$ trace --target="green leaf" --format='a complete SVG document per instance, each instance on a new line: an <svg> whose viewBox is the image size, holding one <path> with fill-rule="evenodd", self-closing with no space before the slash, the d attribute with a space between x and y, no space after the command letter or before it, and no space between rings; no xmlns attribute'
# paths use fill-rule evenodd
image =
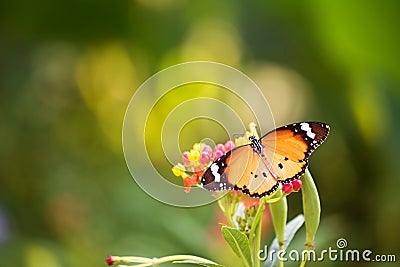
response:
<svg viewBox="0 0 400 267"><path fill-rule="evenodd" d="M211 267L223 267L225 266L215 263L206 263L193 260L184 260L180 261L173 261L173 263L181 263L186 264L184 263L194 264L202 266Z"/></svg>
<svg viewBox="0 0 400 267"><path fill-rule="evenodd" d="M317 189L310 172L307 168L302 178L303 185L302 190L303 211L305 219L306 236L306 240L305 244L307 249L314 247L313 243L320 221L321 208L319 196Z"/></svg>
<svg viewBox="0 0 400 267"><path fill-rule="evenodd" d="M276 237L280 246L280 248L282 248L285 240L285 229L287 221L287 210L288 210L286 197L282 197L279 201L270 204L270 211L272 218L274 228ZM279 196L283 195L282 194L281 189L279 193L280 194Z"/></svg>
<svg viewBox="0 0 400 267"><path fill-rule="evenodd" d="M238 257L242 260L243 266L252 267L253 263L251 254L250 245L249 241L246 235L240 231L231 227L223 226L222 229L222 233L226 241Z"/></svg>
<svg viewBox="0 0 400 267"><path fill-rule="evenodd" d="M286 249L293 239L296 233L304 223L304 215L300 214L286 224L285 228L284 239L285 240L284 245L284 249ZM268 256L265 266L278 266L279 262L277 255L277 253L279 250L279 244L277 238L275 238L272 242L270 246L268 247L268 251L265 253L270 253L271 251L275 251L274 257L271 257L271 255L268 255Z"/></svg>

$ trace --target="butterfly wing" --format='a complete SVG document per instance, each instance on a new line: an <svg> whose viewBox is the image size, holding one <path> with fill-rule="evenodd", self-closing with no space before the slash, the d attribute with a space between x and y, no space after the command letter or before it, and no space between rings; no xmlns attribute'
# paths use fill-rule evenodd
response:
<svg viewBox="0 0 400 267"><path fill-rule="evenodd" d="M266 157L272 160L271 170L278 180L287 183L300 177L304 172L307 167L308 159L313 151L324 142L328 135L330 129L328 125L320 122L303 122L284 126L276 129L263 136L260 140L264 148L264 152Z"/></svg>
<svg viewBox="0 0 400 267"><path fill-rule="evenodd" d="M211 191L228 190L241 190L245 193L253 197L261 197L269 195L276 191L280 183L287 183L300 177L304 172L307 167L308 159L311 154L326 138L329 132L329 126L323 123L317 122L304 122L289 125L278 128L264 135L260 140L263 149L263 153L256 153L251 145L244 145L236 148L222 156L209 167L202 176L201 185L206 189Z"/></svg>

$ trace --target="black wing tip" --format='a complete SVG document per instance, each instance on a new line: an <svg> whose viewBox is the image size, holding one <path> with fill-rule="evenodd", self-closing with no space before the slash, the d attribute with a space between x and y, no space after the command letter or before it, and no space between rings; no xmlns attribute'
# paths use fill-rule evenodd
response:
<svg viewBox="0 0 400 267"><path fill-rule="evenodd" d="M306 152L306 158L310 156L312 152L318 148L327 138L331 129L329 125L325 123L321 122L311 121L313 122L304 122L293 124L294 126L298 124L302 124L306 123L307 124L314 130L313 134L317 134L315 138L309 138L303 131L304 140L307 141L308 146L309 146L307 151ZM315 129L317 124L320 128Z"/></svg>
<svg viewBox="0 0 400 267"><path fill-rule="evenodd" d="M285 125L286 126L279 127L276 129L282 128L286 128L300 125L305 123L307 124L314 125L318 125L322 127L322 128L326 128L329 131L331 128L329 124L319 121L301 121L303 122L298 122Z"/></svg>
<svg viewBox="0 0 400 267"><path fill-rule="evenodd" d="M304 123L308 123L310 125L318 125L322 128L327 130L325 131L323 136L323 140L325 140L327 136L328 136L331 129L330 125L327 124L323 122L319 122L313 121L315 122L302 122Z"/></svg>
<svg viewBox="0 0 400 267"><path fill-rule="evenodd" d="M267 196L269 196L275 192L279 187L280 181L277 181L277 182L271 189L260 194L258 193L250 193L249 189L245 186L242 188L240 188L236 186L235 187L234 189L238 191L242 191L245 194L249 195L250 197L257 198L261 198Z"/></svg>

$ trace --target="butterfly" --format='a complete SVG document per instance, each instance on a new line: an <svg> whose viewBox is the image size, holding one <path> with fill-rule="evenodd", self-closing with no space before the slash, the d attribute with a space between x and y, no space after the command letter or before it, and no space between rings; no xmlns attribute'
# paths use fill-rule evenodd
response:
<svg viewBox="0 0 400 267"><path fill-rule="evenodd" d="M201 186L206 189L211 191L230 190L239 190L248 195L259 198L270 195L278 189L280 184L288 183L301 177L304 173L308 165L308 160L312 152L325 141L328 135L330 128L327 124L320 122L300 122L280 127L267 133L259 139L254 136L249 137L251 143L237 147L229 151L212 163L204 173L201 179Z"/></svg>

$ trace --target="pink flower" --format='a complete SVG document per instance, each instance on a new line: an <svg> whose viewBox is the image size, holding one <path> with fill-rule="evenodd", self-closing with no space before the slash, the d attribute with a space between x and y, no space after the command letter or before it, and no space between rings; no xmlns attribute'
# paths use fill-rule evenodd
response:
<svg viewBox="0 0 400 267"><path fill-rule="evenodd" d="M212 151L213 151L211 147L207 145L204 145L203 149L202 147L202 152L204 152L210 155L211 156L212 155Z"/></svg>
<svg viewBox="0 0 400 267"><path fill-rule="evenodd" d="M215 161L219 158L224 154L221 150L216 150L218 151L215 151L214 155L214 159L213 160Z"/></svg>
<svg viewBox="0 0 400 267"><path fill-rule="evenodd" d="M231 150L236 147L235 143L232 141L230 140L226 142L224 146L225 148L225 150L226 152Z"/></svg>
<svg viewBox="0 0 400 267"><path fill-rule="evenodd" d="M208 164L211 160L210 154L209 154L206 152L202 152L202 154L200 156L199 163L202 164Z"/></svg>
<svg viewBox="0 0 400 267"><path fill-rule="evenodd" d="M183 162L185 166L189 166L191 163L192 162L188 159L188 155L189 153L190 152L187 151L183 152L182 157Z"/></svg>
<svg viewBox="0 0 400 267"><path fill-rule="evenodd" d="M225 146L222 144L217 144L214 149L214 152L221 151L224 155L225 151Z"/></svg>

